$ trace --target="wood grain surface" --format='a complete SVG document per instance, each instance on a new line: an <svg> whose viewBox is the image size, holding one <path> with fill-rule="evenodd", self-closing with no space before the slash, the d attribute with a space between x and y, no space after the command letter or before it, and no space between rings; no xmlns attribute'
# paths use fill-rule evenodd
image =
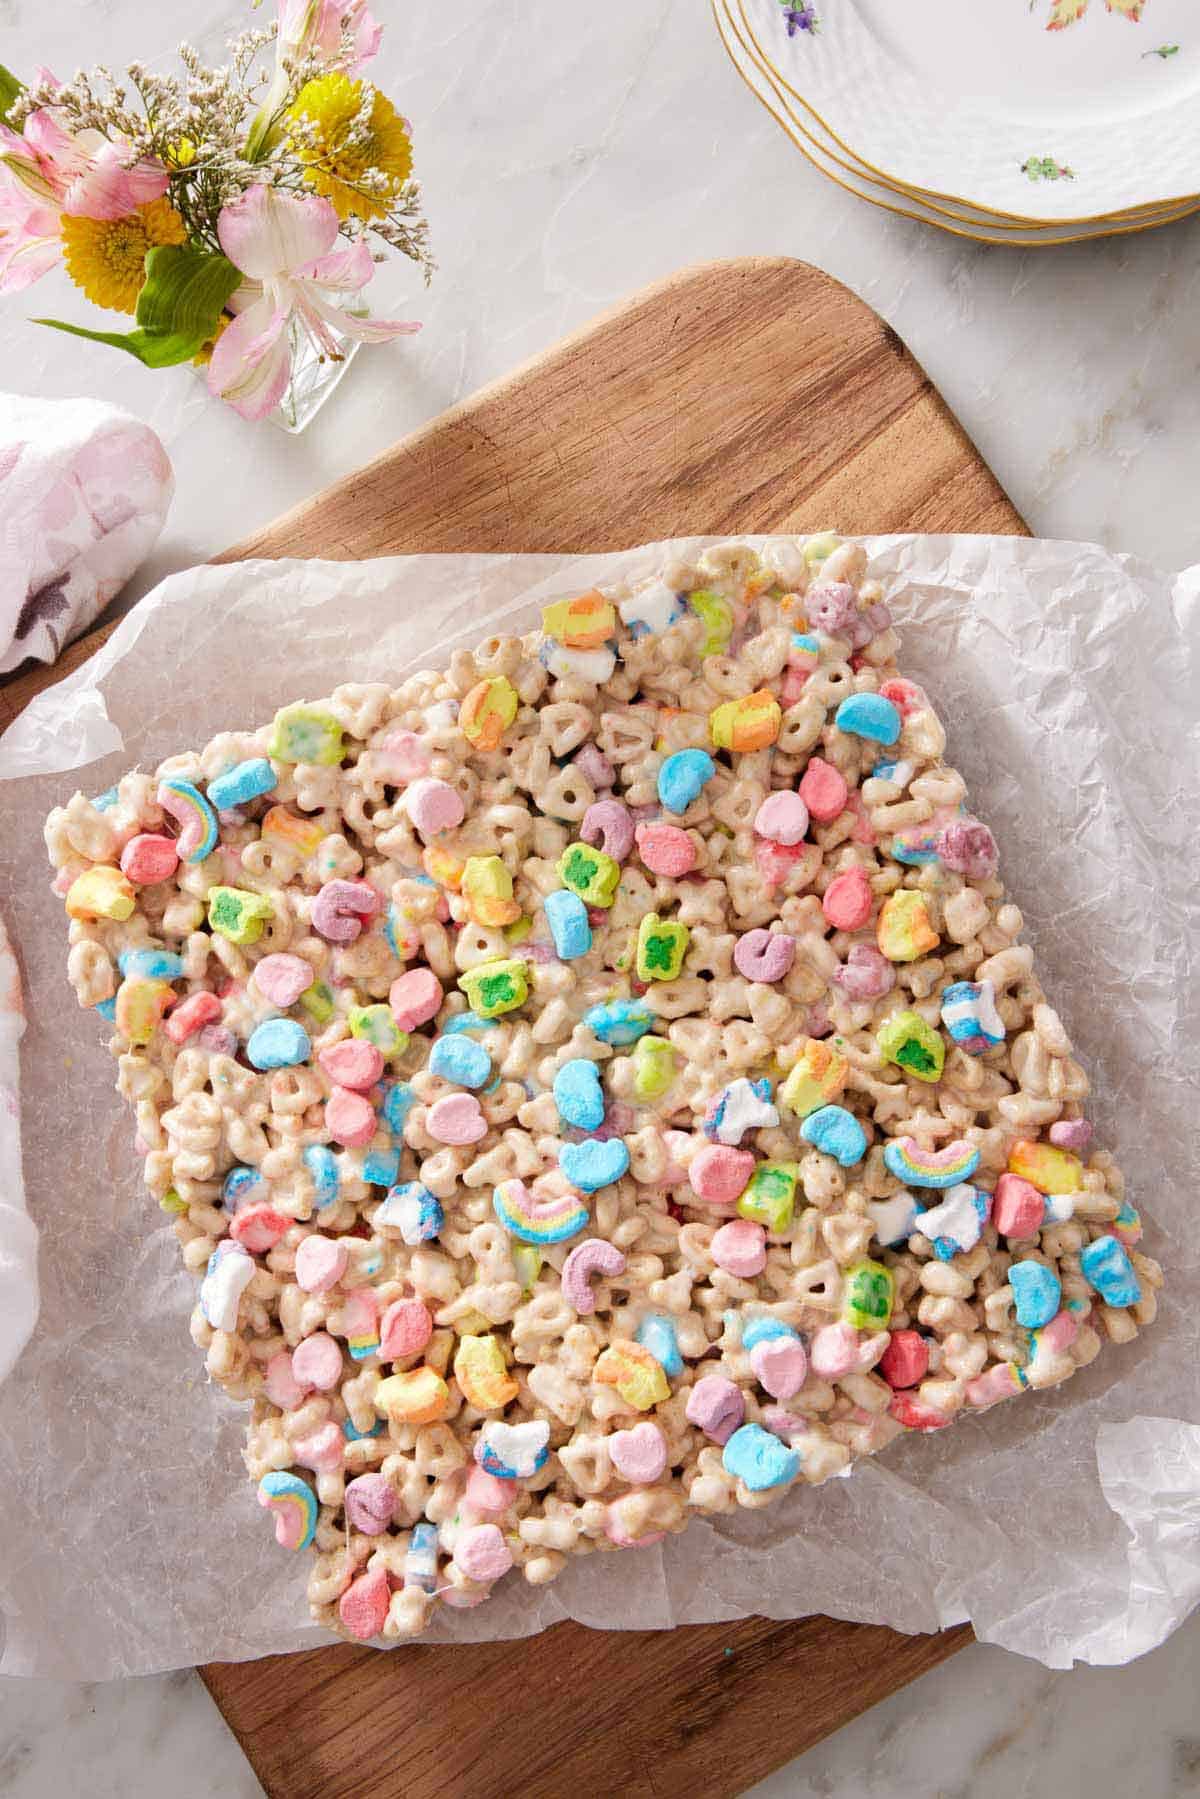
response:
<svg viewBox="0 0 1200 1799"><path fill-rule="evenodd" d="M901 1637L886 1629L815 1617L786 1623L761 1618L668 1631L609 1634L566 1622L535 1638L444 1648L406 1646L388 1653L342 1646L200 1672L273 1799L617 1799L727 1799L973 1640L967 1626L933 1636Z"/></svg>
<svg viewBox="0 0 1200 1799"><path fill-rule="evenodd" d="M418 551L597 551L680 534L804 530L1025 533L1021 519L898 336L838 282L797 261L763 258L695 267L647 290L398 444L382 457L216 559L314 555L342 559ZM707 1799L736 1793L970 1641L969 1629L909 1639L877 1627L814 1618L783 1623L760 1619L667 1632L603 1634L571 1623L519 1643L375 1650L337 1647L200 1671L272 1799L434 1799L701 1794ZM71 647L53 670L33 669L0 688L0 726L93 651L113 627L108 624Z"/></svg>

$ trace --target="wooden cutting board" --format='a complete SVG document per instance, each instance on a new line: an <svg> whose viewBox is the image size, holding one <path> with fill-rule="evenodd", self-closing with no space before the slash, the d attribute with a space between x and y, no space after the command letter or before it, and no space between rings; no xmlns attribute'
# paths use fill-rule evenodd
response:
<svg viewBox="0 0 1200 1799"><path fill-rule="evenodd" d="M792 259L749 259L692 268L641 293L216 560L300 555L349 559L410 551L598 551L687 534L807 530L1026 533L1023 521L897 335L845 287ZM406 1647L390 1653L340 1646L200 1671L271 1799L481 1799L703 1795L733 1795L972 1640L966 1627L922 1638L818 1617L783 1623L759 1618L670 1632L604 1633L565 1623L535 1639L450 1648ZM0 688L0 725L94 650L113 627L101 627L71 648L53 671L38 669Z"/></svg>

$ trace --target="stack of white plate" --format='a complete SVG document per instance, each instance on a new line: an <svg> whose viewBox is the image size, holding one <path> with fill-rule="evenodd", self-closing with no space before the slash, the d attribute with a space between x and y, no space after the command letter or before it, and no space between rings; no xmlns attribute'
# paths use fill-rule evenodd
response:
<svg viewBox="0 0 1200 1799"><path fill-rule="evenodd" d="M1041 245L1151 229L1200 209L1200 0L711 0L723 43L739 72L800 150L830 179L873 204L979 241Z"/></svg>

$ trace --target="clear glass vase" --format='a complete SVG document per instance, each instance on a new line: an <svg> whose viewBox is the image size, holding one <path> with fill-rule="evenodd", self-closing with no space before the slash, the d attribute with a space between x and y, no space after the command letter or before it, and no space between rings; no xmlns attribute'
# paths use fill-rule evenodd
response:
<svg viewBox="0 0 1200 1799"><path fill-rule="evenodd" d="M291 434L299 434L312 421L344 377L361 346L361 341L329 328L338 348L335 357L322 353L313 342L300 320L293 314L287 326L288 342L291 358L291 374L288 386L278 406L268 417L271 423ZM367 309L360 292L345 302L345 310L363 316Z"/></svg>

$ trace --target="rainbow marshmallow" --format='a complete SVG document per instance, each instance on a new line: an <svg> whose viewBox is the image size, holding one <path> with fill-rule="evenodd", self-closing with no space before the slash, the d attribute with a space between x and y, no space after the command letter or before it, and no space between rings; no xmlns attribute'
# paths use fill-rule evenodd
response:
<svg viewBox="0 0 1200 1799"><path fill-rule="evenodd" d="M979 1151L964 1141L955 1141L936 1151L925 1150L911 1137L901 1137L888 1142L884 1148L884 1161L889 1171L907 1185L939 1189L952 1187L966 1181L979 1165Z"/></svg>
<svg viewBox="0 0 1200 1799"><path fill-rule="evenodd" d="M896 860L909 865L920 866L931 864L938 859L937 842L941 827L932 820L918 825L906 827L895 833L892 842L892 855Z"/></svg>
<svg viewBox="0 0 1200 1799"><path fill-rule="evenodd" d="M419 932L415 924L404 916L393 901L388 907L383 924L383 933L388 946L399 961L405 961L419 953L421 945Z"/></svg>
<svg viewBox="0 0 1200 1799"><path fill-rule="evenodd" d="M160 781L156 796L158 804L179 826L177 849L182 861L193 864L203 861L216 847L219 831L216 813L208 801L192 783L179 779Z"/></svg>
<svg viewBox="0 0 1200 1799"><path fill-rule="evenodd" d="M903 828L894 834L891 853L896 860L912 866L926 866L939 860L937 843L946 826L961 814L961 808L957 811L941 806L925 822ZM911 766L898 763L884 763L876 766L872 776L879 779L884 770L892 770L882 778L893 779L898 771L907 766L911 777Z"/></svg>
<svg viewBox="0 0 1200 1799"><path fill-rule="evenodd" d="M115 997L114 1023L132 1045L147 1045L164 1015L178 997L169 981L129 976L122 981Z"/></svg>
<svg viewBox="0 0 1200 1799"><path fill-rule="evenodd" d="M1012 1362L993 1364L986 1372L969 1381L966 1387L966 1396L970 1406L984 1408L1023 1392L1028 1387L1028 1378L1025 1371Z"/></svg>
<svg viewBox="0 0 1200 1799"><path fill-rule="evenodd" d="M1139 1212L1126 1200L1122 1205L1112 1225L1112 1232L1127 1248L1137 1244L1142 1237L1142 1225Z"/></svg>
<svg viewBox="0 0 1200 1799"><path fill-rule="evenodd" d="M805 679L813 673L820 664L820 643L817 635L804 632L793 632L788 657L789 668L803 675Z"/></svg>
<svg viewBox="0 0 1200 1799"><path fill-rule="evenodd" d="M377 1352L379 1346L378 1323L378 1302L374 1289L362 1288L348 1294L342 1308L342 1328L347 1340L347 1346L352 1359L360 1362Z"/></svg>
<svg viewBox="0 0 1200 1799"><path fill-rule="evenodd" d="M303 1479L289 1472L271 1471L261 1478L258 1489L258 1503L274 1512L276 1541L283 1547L295 1551L303 1550L311 1543L315 1534L319 1507L314 1491Z"/></svg>
<svg viewBox="0 0 1200 1799"><path fill-rule="evenodd" d="M541 1247L565 1241L574 1236L588 1224L590 1213L577 1194L570 1192L546 1197L534 1196L521 1180L513 1179L502 1183L494 1189L493 1210L504 1228L524 1242Z"/></svg>

